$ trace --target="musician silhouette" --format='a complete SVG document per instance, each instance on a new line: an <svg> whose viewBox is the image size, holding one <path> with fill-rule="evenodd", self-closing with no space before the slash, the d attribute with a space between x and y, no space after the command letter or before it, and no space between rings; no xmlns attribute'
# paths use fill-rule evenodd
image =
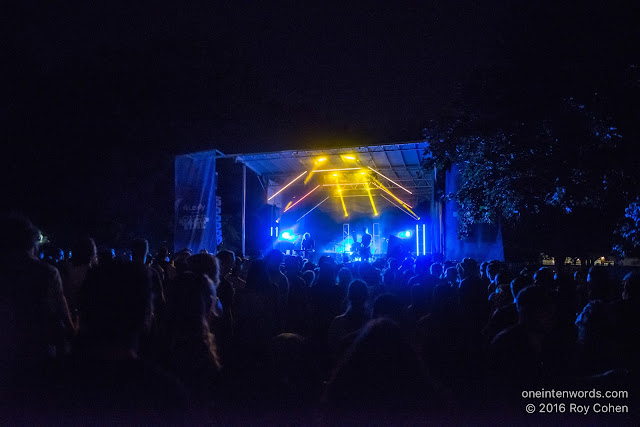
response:
<svg viewBox="0 0 640 427"><path fill-rule="evenodd" d="M304 232L303 238L301 244L301 248L304 258L311 260L315 251L315 242L311 237L310 233L306 232L305 234Z"/></svg>
<svg viewBox="0 0 640 427"><path fill-rule="evenodd" d="M368 233L368 229L366 226L362 229L363 233L359 247L359 254L362 261L368 261L371 257L371 248L372 236Z"/></svg>

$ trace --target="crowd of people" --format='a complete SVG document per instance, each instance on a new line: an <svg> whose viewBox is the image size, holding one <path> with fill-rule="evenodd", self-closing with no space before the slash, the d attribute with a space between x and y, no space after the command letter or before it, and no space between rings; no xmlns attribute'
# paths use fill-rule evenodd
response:
<svg viewBox="0 0 640 427"><path fill-rule="evenodd" d="M379 259L372 262L338 262L326 255L315 263L275 250L248 260L225 249L215 254L184 251L172 254L164 247L151 259L146 239L132 241L130 260L118 260L111 250L98 250L92 238L80 239L71 250L71 256L38 257L39 232L27 218L7 215L0 222L0 411L18 420L77 421L117 419L169 422L193 418L214 423L249 422L316 424L337 422L422 423L440 421L495 419L524 416L523 391L562 389L627 390L631 398L616 403L630 406L632 416L640 353L640 275L631 271L620 284L612 280L605 266L571 273L546 267L512 272L503 262L445 261L429 255Z"/></svg>

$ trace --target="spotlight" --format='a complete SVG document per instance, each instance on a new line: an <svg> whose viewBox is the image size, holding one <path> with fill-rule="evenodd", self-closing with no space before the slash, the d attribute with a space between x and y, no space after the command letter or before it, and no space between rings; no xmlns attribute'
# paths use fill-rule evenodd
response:
<svg viewBox="0 0 640 427"><path fill-rule="evenodd" d="M412 235L412 231L410 230L406 230L399 233L398 232L398 237L403 238L410 238Z"/></svg>
<svg viewBox="0 0 640 427"><path fill-rule="evenodd" d="M296 236L293 232L292 230L287 230L283 232L282 233L279 238L282 240L292 242L296 240Z"/></svg>

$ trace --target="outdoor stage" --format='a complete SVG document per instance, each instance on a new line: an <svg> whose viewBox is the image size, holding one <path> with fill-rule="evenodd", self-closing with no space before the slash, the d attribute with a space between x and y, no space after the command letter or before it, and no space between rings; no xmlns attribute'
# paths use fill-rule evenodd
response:
<svg viewBox="0 0 640 427"><path fill-rule="evenodd" d="M310 150L291 150L278 152L225 154L217 150L183 155L176 158L175 250L187 247L194 252L206 249L212 253L225 239L221 215L238 190L217 176L216 169L226 162L241 170L239 182L241 197L240 209L233 213L241 228L241 250L244 254L276 248L292 253L299 248L303 234L309 232L316 243L316 256L328 254L338 257L352 253L352 246L361 240L363 227L367 227L372 237L371 251L375 257L402 252L413 255L438 254L446 256L445 207L435 195L437 186L444 190L444 183L437 183L435 171L422 168L427 142L404 143ZM248 187L248 175L255 175L260 185L256 190Z"/></svg>

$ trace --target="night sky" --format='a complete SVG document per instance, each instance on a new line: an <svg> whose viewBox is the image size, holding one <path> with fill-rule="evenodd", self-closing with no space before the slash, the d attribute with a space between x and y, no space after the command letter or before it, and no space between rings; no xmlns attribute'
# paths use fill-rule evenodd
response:
<svg viewBox="0 0 640 427"><path fill-rule="evenodd" d="M638 9L627 5L612 7L591 2L457 2L449 1L381 2L203 2L198 7L176 2L74 2L61 5L26 1L2 6L2 86L3 156L2 207L21 210L60 241L75 233L89 233L104 241L117 241L141 234L162 242L170 237L173 205L173 157L177 154L216 148L227 153L367 143L383 143L421 139L424 124L460 98L461 88L478 71L495 65L570 75L577 86L592 87L613 62L628 63L638 50L637 35Z"/></svg>

